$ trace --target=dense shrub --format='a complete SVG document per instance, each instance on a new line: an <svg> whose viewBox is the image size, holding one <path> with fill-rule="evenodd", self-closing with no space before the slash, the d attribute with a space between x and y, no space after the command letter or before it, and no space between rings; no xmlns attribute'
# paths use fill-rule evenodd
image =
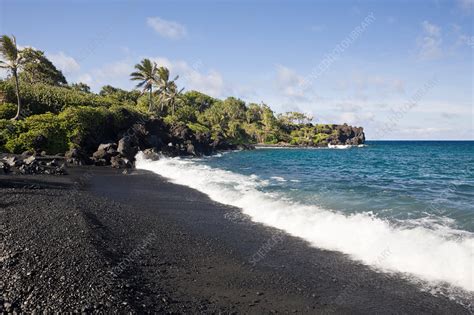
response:
<svg viewBox="0 0 474 315"><path fill-rule="evenodd" d="M138 109L134 106L124 105L115 105L109 108L110 113L114 116L114 127L118 132L130 127L133 124L139 122L146 121L150 116L149 114Z"/></svg>
<svg viewBox="0 0 474 315"><path fill-rule="evenodd" d="M315 134L317 135L313 138L313 143L317 145L320 145L327 144L327 141L326 141L329 137L329 135L328 134L320 133L319 134Z"/></svg>
<svg viewBox="0 0 474 315"><path fill-rule="evenodd" d="M138 122L143 122L148 118L135 109L123 106L101 107L91 107L81 106L68 108L58 115L51 113L30 116L23 120L15 121L0 119L0 150L15 153L21 153L26 150L37 151L46 151L49 155L67 151L70 148L79 147L89 152L95 151L100 143L111 141L116 141L119 136Z"/></svg>
<svg viewBox="0 0 474 315"><path fill-rule="evenodd" d="M329 138L333 137L337 137L339 131L335 129L333 125L328 125L320 124L315 126L307 125L303 126L298 129L291 131L289 140L290 144L299 145L310 145L323 146L328 144Z"/></svg>
<svg viewBox="0 0 474 315"><path fill-rule="evenodd" d="M109 85L107 85L102 87L101 92L100 90L99 95L107 97L117 103L122 103L132 105L138 104L137 103L139 96L140 98L141 92L137 90L128 91L118 88L113 87Z"/></svg>
<svg viewBox="0 0 474 315"><path fill-rule="evenodd" d="M5 145L4 146L9 152L16 153L20 153L27 150L32 151L45 151L49 154L54 154L67 151L67 139L66 134L62 126L62 121L58 116L51 113L46 114L30 116L23 121L19 121L14 124L15 128L15 132L9 136Z"/></svg>
<svg viewBox="0 0 474 315"><path fill-rule="evenodd" d="M11 139L16 137L17 133L17 128L16 126L17 122L5 119L0 119L0 151L8 151L5 147L6 143Z"/></svg>
<svg viewBox="0 0 474 315"><path fill-rule="evenodd" d="M62 127L66 133L68 141L68 145L70 148L77 147L83 147L87 148L93 146L98 142L97 138L99 137L103 138L110 126L112 119L109 114L108 110L104 107L84 107L71 107L60 113L59 116L62 121Z"/></svg>
<svg viewBox="0 0 474 315"><path fill-rule="evenodd" d="M132 107L122 106L112 106L111 108L99 107L91 107L81 106L68 108L59 115L64 129L67 134L68 144L70 148L76 147L80 147L87 151L94 151L100 143L107 141L112 141L116 139L134 124L145 121L148 118L143 114Z"/></svg>
<svg viewBox="0 0 474 315"><path fill-rule="evenodd" d="M3 102L5 102L16 103L17 101L13 82L10 80L0 80L0 92L2 95Z"/></svg>
<svg viewBox="0 0 474 315"><path fill-rule="evenodd" d="M2 103L4 104L0 104L0 119L10 119L14 117L15 117L17 110L17 106L16 104L6 103Z"/></svg>
<svg viewBox="0 0 474 315"><path fill-rule="evenodd" d="M20 86L22 105L33 115L38 114L42 114L47 112L56 113L56 114L68 107L86 106L97 107L102 106L109 107L114 104L114 100L91 93L87 93L71 89L72 88L47 85L39 83L37 84L29 84L22 82ZM7 80L0 83L0 89L5 92L7 101L12 103L17 101L16 100L13 83Z"/></svg>
<svg viewBox="0 0 474 315"><path fill-rule="evenodd" d="M188 123L187 125L192 131L196 133L200 132L201 133L205 133L210 132L210 129L207 127L198 123Z"/></svg>

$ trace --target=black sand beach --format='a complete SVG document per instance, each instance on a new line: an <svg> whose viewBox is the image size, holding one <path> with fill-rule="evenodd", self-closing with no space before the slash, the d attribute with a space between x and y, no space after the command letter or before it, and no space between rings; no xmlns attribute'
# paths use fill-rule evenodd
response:
<svg viewBox="0 0 474 315"><path fill-rule="evenodd" d="M106 168L79 167L68 170L67 176L22 176L0 175L0 206L2 226L2 252L3 312L60 311L117 311L175 313L355 313L468 314L469 310L445 297L437 297L422 291L415 285L394 275L378 273L365 266L351 261L341 254L309 247L304 241L280 233L274 229L253 223L236 209L215 203L206 196L189 188L172 184L152 173L137 171L124 175L120 171Z"/></svg>

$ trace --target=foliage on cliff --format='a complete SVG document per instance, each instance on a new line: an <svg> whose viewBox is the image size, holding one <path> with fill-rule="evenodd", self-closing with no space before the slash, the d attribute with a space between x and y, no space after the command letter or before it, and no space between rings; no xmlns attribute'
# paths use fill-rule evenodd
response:
<svg viewBox="0 0 474 315"><path fill-rule="evenodd" d="M246 103L236 98L217 99L197 91L188 91L184 93L177 86L177 77L170 81L168 68L158 67L149 60L144 60L135 67L148 71L133 74L135 79L140 79L139 90L128 91L108 85L104 86L98 94L91 92L89 87L83 83L67 84L61 72L39 51L28 49L25 53L25 59L30 61L20 67L19 78L22 105L20 120L10 121L16 114L16 82L11 77L0 81L0 150L19 153L25 150L43 150L49 153L63 152L69 148L81 148L88 151L93 150L99 140L114 140L132 127L137 122L158 118L162 120L169 130L174 130L178 126L185 127L197 135L203 135L214 142L224 141L230 144L287 144L311 146L325 146L329 143L340 144L358 144L364 141L362 128L355 128L345 125L335 125L311 124L313 117L297 112L291 112L276 115L267 104Z"/></svg>

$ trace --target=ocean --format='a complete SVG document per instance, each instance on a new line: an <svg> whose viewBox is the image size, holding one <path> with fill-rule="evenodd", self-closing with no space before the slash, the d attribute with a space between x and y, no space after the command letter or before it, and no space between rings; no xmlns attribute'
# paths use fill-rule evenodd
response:
<svg viewBox="0 0 474 315"><path fill-rule="evenodd" d="M346 253L349 258L363 263L379 271L399 274L435 294L440 293L458 295L466 292L470 297L474 290L474 141L371 141L363 147L306 149L263 148L250 151L227 152L204 158L163 158L154 162L146 160L139 154L136 164L137 168L150 170L169 179L173 182L191 187L204 193L217 202L238 207L253 220L279 229L307 241L311 246Z"/></svg>

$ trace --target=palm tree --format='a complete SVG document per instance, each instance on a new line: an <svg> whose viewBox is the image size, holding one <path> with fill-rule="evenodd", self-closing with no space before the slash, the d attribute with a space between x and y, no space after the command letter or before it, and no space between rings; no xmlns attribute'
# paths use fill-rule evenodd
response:
<svg viewBox="0 0 474 315"><path fill-rule="evenodd" d="M15 80L16 91L17 103L17 113L13 120L17 120L20 119L21 105L19 85L18 76L18 69L22 61L22 57L20 52L17 47L16 39L13 35L10 37L4 34L0 39L0 54L4 60L0 60L0 68L10 70Z"/></svg>
<svg viewBox="0 0 474 315"><path fill-rule="evenodd" d="M140 63L135 65L136 72L131 73L131 80L140 81L136 87L139 88L143 88L141 93L149 92L149 111L151 111L153 106L153 102L152 98L153 94L153 85L158 85L157 70L157 66L155 62L151 62L149 59L145 58Z"/></svg>
<svg viewBox="0 0 474 315"><path fill-rule="evenodd" d="M161 110L162 112L165 102L172 107L173 114L174 116L175 103L176 99L183 89L181 89L178 93L177 86L175 82L180 76L176 76L173 80L169 80L170 73L168 68L164 67L160 67L157 71L159 79L159 90L156 92L160 94Z"/></svg>
<svg viewBox="0 0 474 315"><path fill-rule="evenodd" d="M183 87L179 92L176 84L173 79L168 87L168 90L165 95L165 99L168 104L169 108L170 106L172 110L172 115L174 116L176 104L179 99L179 97L184 89Z"/></svg>

